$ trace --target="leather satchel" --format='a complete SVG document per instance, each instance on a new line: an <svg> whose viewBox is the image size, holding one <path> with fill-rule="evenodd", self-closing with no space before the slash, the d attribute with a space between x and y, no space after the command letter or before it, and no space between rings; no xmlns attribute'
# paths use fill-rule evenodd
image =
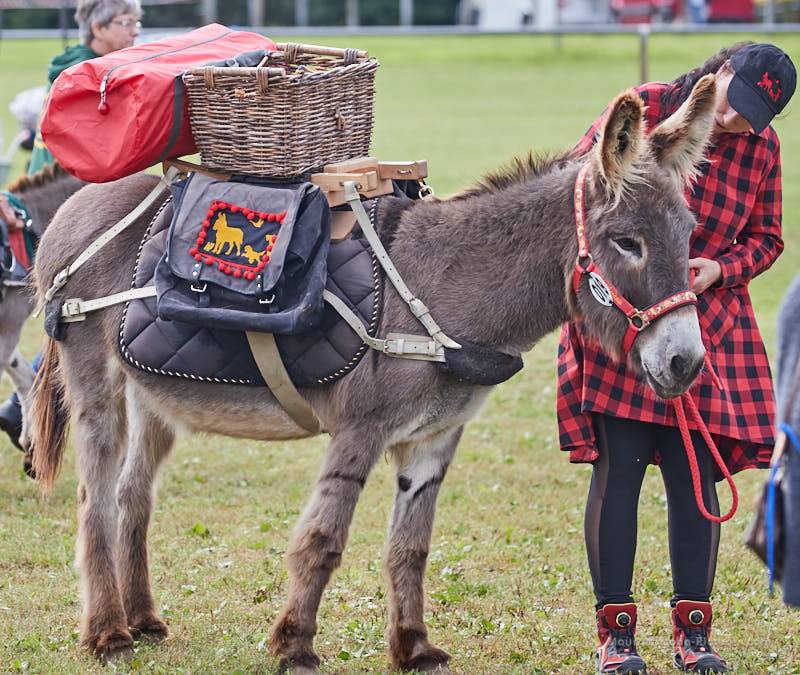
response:
<svg viewBox="0 0 800 675"><path fill-rule="evenodd" d="M307 182L289 181L249 183L238 180L221 180L195 172L187 182L172 186L175 208L165 252L156 269L155 280L159 318L166 320L179 321L228 330L257 331L278 334L297 334L315 327L322 319L331 227L330 210L321 189Z"/></svg>

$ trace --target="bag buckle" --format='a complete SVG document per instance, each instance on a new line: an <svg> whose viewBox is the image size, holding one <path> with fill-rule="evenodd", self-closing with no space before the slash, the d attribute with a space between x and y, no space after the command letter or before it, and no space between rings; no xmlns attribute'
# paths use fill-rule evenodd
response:
<svg viewBox="0 0 800 675"><path fill-rule="evenodd" d="M207 287L207 283L203 282L202 287L198 286L194 283L191 284L190 287L191 290L198 293L203 293L206 291Z"/></svg>
<svg viewBox="0 0 800 675"><path fill-rule="evenodd" d="M270 293L270 294L264 297L265 298L260 298L258 302L262 305L269 305L273 303L275 299L275 295L274 293Z"/></svg>

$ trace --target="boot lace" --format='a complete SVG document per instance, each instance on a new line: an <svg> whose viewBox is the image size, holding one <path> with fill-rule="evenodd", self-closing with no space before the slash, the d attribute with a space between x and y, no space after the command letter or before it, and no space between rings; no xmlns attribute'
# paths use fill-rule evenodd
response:
<svg viewBox="0 0 800 675"><path fill-rule="evenodd" d="M703 627L690 627L684 629L684 633L689 646L692 651L700 651L706 653L714 653L709 643L707 628Z"/></svg>

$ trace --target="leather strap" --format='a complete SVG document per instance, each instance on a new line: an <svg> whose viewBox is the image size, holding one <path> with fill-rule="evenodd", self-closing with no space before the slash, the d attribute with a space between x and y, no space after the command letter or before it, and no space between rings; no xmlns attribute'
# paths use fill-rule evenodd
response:
<svg viewBox="0 0 800 675"><path fill-rule="evenodd" d="M40 314L45 304L51 301L57 292L61 290L71 276L75 274L86 262L116 236L133 224L159 197L165 189L169 187L182 172L176 167L170 167L146 198L121 220L96 239L66 268L57 273L50 287L45 293L43 301L34 314L35 318Z"/></svg>
<svg viewBox="0 0 800 675"><path fill-rule="evenodd" d="M370 336L360 318L337 296L326 289L322 294L325 300L348 324L367 346L389 356L402 358L440 362L444 363L446 360L443 346L434 339L419 335L389 334L386 339L377 338Z"/></svg>
<svg viewBox="0 0 800 675"><path fill-rule="evenodd" d="M429 310L422 300L414 296L405 283L389 257L366 212L354 181L345 181L343 184L346 200L355 214L363 232L372 249L390 281L415 316L434 340L443 346L453 349L460 349L460 345L445 334L432 317Z"/></svg>
<svg viewBox="0 0 800 675"><path fill-rule="evenodd" d="M298 426L304 429L311 435L317 435L321 430L321 424L311 407L299 393L292 382L283 364L274 336L269 333L247 331L246 335L254 360L265 382L281 406Z"/></svg>
<svg viewBox="0 0 800 675"><path fill-rule="evenodd" d="M83 300L79 298L70 298L65 300L62 306L61 315L63 322L74 322L86 320L86 313L106 308L119 303L156 296L155 286L141 287L91 300Z"/></svg>

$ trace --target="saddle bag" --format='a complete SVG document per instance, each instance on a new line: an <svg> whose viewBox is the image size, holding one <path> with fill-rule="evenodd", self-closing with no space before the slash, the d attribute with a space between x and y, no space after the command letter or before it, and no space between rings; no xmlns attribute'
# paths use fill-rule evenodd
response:
<svg viewBox="0 0 800 675"><path fill-rule="evenodd" d="M64 71L54 82L46 103L41 122L42 135L49 150L70 174L88 182L107 182L135 173L166 159L196 152L190 126L182 75L187 69L228 59L231 66L239 65L234 58L244 52L275 48L275 43L260 34L233 30L218 24L212 24L189 33L116 51L105 56L80 63Z"/></svg>
<svg viewBox="0 0 800 675"><path fill-rule="evenodd" d="M188 180L173 186L174 211L165 252L156 268L155 279L159 318L223 329L289 334L303 333L317 325L323 316L323 293L327 277L327 258L330 245L331 217L327 200L319 188L307 182L254 183L220 180L195 172Z"/></svg>

